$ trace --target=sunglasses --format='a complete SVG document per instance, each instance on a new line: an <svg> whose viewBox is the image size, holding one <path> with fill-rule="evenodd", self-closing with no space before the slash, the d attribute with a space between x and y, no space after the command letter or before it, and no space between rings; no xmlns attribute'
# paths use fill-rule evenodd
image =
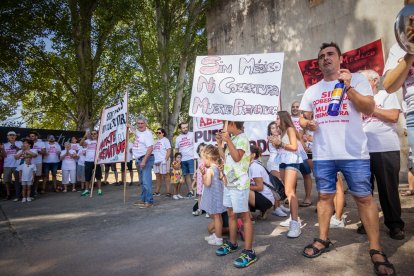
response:
<svg viewBox="0 0 414 276"><path fill-rule="evenodd" d="M156 132L156 134L162 134L162 132Z"/></svg>
<svg viewBox="0 0 414 276"><path fill-rule="evenodd" d="M91 133L91 135L97 135L97 133Z"/></svg>

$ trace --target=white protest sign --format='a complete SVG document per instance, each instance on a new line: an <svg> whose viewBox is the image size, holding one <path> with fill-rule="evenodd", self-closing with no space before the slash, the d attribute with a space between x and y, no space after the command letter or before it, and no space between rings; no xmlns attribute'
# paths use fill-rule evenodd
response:
<svg viewBox="0 0 414 276"><path fill-rule="evenodd" d="M125 162L127 146L127 122L128 124L127 115L127 103L128 99L126 92L121 102L117 105L104 110L102 113L99 132L97 154L97 164L113 163L120 162Z"/></svg>
<svg viewBox="0 0 414 276"><path fill-rule="evenodd" d="M209 56L199 56L196 60L189 113L190 116L223 120L240 121L269 121L274 120L279 109L282 73L284 53L269 53L265 54L237 55Z"/></svg>
<svg viewBox="0 0 414 276"><path fill-rule="evenodd" d="M208 144L216 144L215 136L217 132L223 128L223 121L214 119L204 118L194 118L193 121L194 143L194 156L197 157L196 150L199 144L203 143ZM262 121L258 122L244 122L244 132L248 137L251 144L258 146L262 151L262 155L268 155L267 129L268 125L271 121Z"/></svg>

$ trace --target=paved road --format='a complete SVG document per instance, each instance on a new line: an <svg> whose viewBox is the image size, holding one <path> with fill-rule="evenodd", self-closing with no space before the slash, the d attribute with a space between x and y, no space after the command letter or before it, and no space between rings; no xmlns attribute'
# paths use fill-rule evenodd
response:
<svg viewBox="0 0 414 276"><path fill-rule="evenodd" d="M31 203L0 202L0 275L117 275L243 275L247 274L268 275L373 275L367 248L366 237L356 234L358 215L350 195L346 195L348 205L346 209L347 225L346 229L335 229L331 231L331 239L337 243L334 250L315 259L307 259L301 256L301 249L317 235L315 207L301 208L300 215L304 222L301 236L296 239L286 239L286 229L277 225L282 219L271 216L267 221L257 221L254 226L255 234L254 247L257 251L259 260L256 264L244 269L237 269L232 266L232 261L237 254L217 258L214 253L215 247L208 245L203 238L206 234L206 227L209 221L203 216L195 217L190 214L194 200L175 200L159 197L154 208L141 210L131 204L137 199L135 187L127 187L128 201L124 206L122 188L110 185L104 187L104 197L83 198L77 193L48 194ZM396 241L389 238L383 225L381 231L384 248L400 275L414 275L414 198L403 198L403 217L406 222L406 240ZM302 195L302 183L299 182L299 194Z"/></svg>

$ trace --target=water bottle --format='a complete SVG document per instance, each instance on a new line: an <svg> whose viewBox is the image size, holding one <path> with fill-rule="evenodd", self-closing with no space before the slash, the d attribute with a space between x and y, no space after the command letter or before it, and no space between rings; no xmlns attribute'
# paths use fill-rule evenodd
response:
<svg viewBox="0 0 414 276"><path fill-rule="evenodd" d="M345 85L343 81L339 81L335 86L333 92L332 91L331 101L328 107L328 112L327 110L328 115L333 116L338 116L339 114L342 102L346 89L345 90Z"/></svg>

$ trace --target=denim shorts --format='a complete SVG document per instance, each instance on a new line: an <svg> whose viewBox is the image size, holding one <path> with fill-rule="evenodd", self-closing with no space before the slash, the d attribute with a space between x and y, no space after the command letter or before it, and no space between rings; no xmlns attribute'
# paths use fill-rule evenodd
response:
<svg viewBox="0 0 414 276"><path fill-rule="evenodd" d="M332 194L336 193L337 172L341 172L345 178L351 194L358 197L363 197L371 195L371 187L370 178L371 174L370 169L370 159L364 160L313 160L314 168L313 172L316 182L317 191L322 194Z"/></svg>
<svg viewBox="0 0 414 276"><path fill-rule="evenodd" d="M279 169L282 170L294 170L298 172L300 171L300 165L302 164L296 163L288 164L282 163L280 164L279 165Z"/></svg>
<svg viewBox="0 0 414 276"><path fill-rule="evenodd" d="M309 164L307 160L304 160L304 162L300 164L299 169L302 175L307 175L311 173L311 170Z"/></svg>
<svg viewBox="0 0 414 276"><path fill-rule="evenodd" d="M43 174L44 176L48 176L50 170L52 172L52 176L56 176L59 164L60 163L43 163Z"/></svg>
<svg viewBox="0 0 414 276"><path fill-rule="evenodd" d="M230 189L226 187L224 187L223 196L223 206L227 208L232 208L234 213L242 213L247 212L249 211L249 207L248 203L249 193L250 189L238 190L240 189Z"/></svg>
<svg viewBox="0 0 414 276"><path fill-rule="evenodd" d="M188 174L194 175L194 159L189 159L191 160L181 161L181 165L182 171L184 176Z"/></svg>

